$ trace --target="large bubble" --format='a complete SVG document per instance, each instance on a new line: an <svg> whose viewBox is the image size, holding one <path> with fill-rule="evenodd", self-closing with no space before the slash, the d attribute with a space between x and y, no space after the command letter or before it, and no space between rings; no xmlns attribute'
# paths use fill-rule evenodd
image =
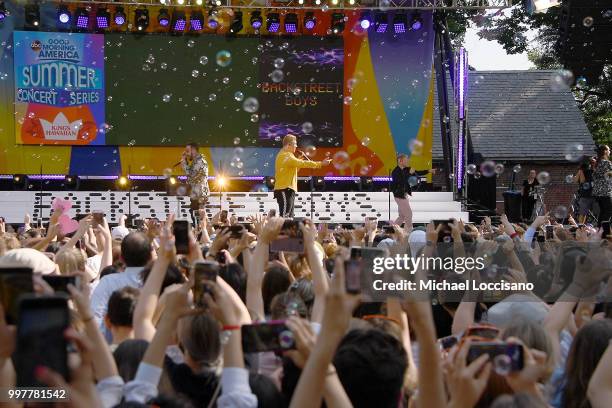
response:
<svg viewBox="0 0 612 408"><path fill-rule="evenodd" d="M547 184L551 181L551 177L549 173L547 171L543 171L539 173L538 173L536 177L537 181L538 179L539 184L543 185Z"/></svg>
<svg viewBox="0 0 612 408"><path fill-rule="evenodd" d="M313 126L311 122L304 122L301 128L303 133L306 134L310 134L313 130Z"/></svg>
<svg viewBox="0 0 612 408"><path fill-rule="evenodd" d="M277 69L282 69L285 63L285 60L282 58L276 58L274 61L274 67Z"/></svg>
<svg viewBox="0 0 612 408"><path fill-rule="evenodd" d="M277 83L282 81L284 77L284 74L282 70L276 69L270 75L270 77L273 82Z"/></svg>
<svg viewBox="0 0 612 408"><path fill-rule="evenodd" d="M208 62L208 57L206 56L201 56L199 59L199 63L202 65L206 65Z"/></svg>
<svg viewBox="0 0 612 408"><path fill-rule="evenodd" d="M343 170L349 166L350 160L349 154L345 151L337 151L332 158L332 162L335 168L339 170Z"/></svg>
<svg viewBox="0 0 612 408"><path fill-rule="evenodd" d="M171 100L171 94L164 94L162 97L162 101L167 103L168 102Z"/></svg>
<svg viewBox="0 0 612 408"><path fill-rule="evenodd" d="M516 173L520 173L522 169L522 166L519 164L518 164L513 167L513 172Z"/></svg>
<svg viewBox="0 0 612 408"><path fill-rule="evenodd" d="M576 162L580 161L584 154L584 148L582 144L576 143L570 143L572 144L568 144L565 148L565 159L571 162Z"/></svg>
<svg viewBox="0 0 612 408"><path fill-rule="evenodd" d="M216 63L221 67L226 67L230 65L232 61L232 57L230 52L226 50L220 50L216 55Z"/></svg>
<svg viewBox="0 0 612 408"><path fill-rule="evenodd" d="M492 177L496 174L495 169L495 163L492 161L488 160L484 162L483 162L480 167L480 171L484 177Z"/></svg>
<svg viewBox="0 0 612 408"><path fill-rule="evenodd" d="M477 166L474 164L469 164L466 166L466 170L467 174L473 175L475 174L477 170Z"/></svg>
<svg viewBox="0 0 612 408"><path fill-rule="evenodd" d="M244 100L243 105L243 109L247 112L252 113L256 112L259 108L259 101L254 97L249 97Z"/></svg>

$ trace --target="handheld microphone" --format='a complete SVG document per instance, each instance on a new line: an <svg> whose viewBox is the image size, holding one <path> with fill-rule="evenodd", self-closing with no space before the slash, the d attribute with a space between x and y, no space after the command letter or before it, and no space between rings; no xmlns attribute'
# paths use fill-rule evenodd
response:
<svg viewBox="0 0 612 408"><path fill-rule="evenodd" d="M183 162L181 161L178 162L174 165L171 167L174 168L178 166Z"/></svg>

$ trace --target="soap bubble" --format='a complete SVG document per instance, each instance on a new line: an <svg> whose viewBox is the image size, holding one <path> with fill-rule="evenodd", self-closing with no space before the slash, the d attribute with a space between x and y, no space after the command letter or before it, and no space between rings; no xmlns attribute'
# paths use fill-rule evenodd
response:
<svg viewBox="0 0 612 408"><path fill-rule="evenodd" d="M199 63L202 65L206 65L208 62L208 57L206 56L201 56L199 59Z"/></svg>
<svg viewBox="0 0 612 408"><path fill-rule="evenodd" d="M216 62L219 66L224 67L226 67L230 65L232 61L232 57L230 52L226 50L220 50L216 55Z"/></svg>
<svg viewBox="0 0 612 408"><path fill-rule="evenodd" d="M259 104L258 100L254 97L249 97L244 100L243 105L243 109L247 112L252 113L256 112L259 108Z"/></svg>
<svg viewBox="0 0 612 408"><path fill-rule="evenodd" d="M239 137L235 137L233 140L233 144L236 145L240 144L241 139Z"/></svg>
<svg viewBox="0 0 612 408"><path fill-rule="evenodd" d="M417 156L419 156L423 154L423 149L424 145L423 142L417 139L413 139L409 142L408 146L412 155Z"/></svg>
<svg viewBox="0 0 612 408"><path fill-rule="evenodd" d="M594 22L594 18L590 16L588 16L583 19L583 25L588 28L593 26Z"/></svg>
<svg viewBox="0 0 612 408"><path fill-rule="evenodd" d="M167 103L168 102L171 100L171 94L164 94L162 97L162 101Z"/></svg>
<svg viewBox="0 0 612 408"><path fill-rule="evenodd" d="M259 119L259 115L254 113L253 115L252 113L250 120L254 123L258 121Z"/></svg>
<svg viewBox="0 0 612 408"><path fill-rule="evenodd" d="M244 98L244 94L240 91L236 91L234 95L234 99L237 101L242 101Z"/></svg>
<svg viewBox="0 0 612 408"><path fill-rule="evenodd" d="M513 172L516 173L520 173L522 169L521 165L519 164L518 164L513 167Z"/></svg>
<svg viewBox="0 0 612 408"><path fill-rule="evenodd" d="M306 134L310 134L313 130L313 126L311 122L304 122L301 128L303 133Z"/></svg>
<svg viewBox="0 0 612 408"><path fill-rule="evenodd" d="M563 219L567 217L568 213L568 208L564 206L560 205L553 209L552 214L555 218L559 219Z"/></svg>
<svg viewBox="0 0 612 408"><path fill-rule="evenodd" d="M352 98L351 96L348 96L344 97L344 104L346 105L350 105L352 102Z"/></svg>
<svg viewBox="0 0 612 408"><path fill-rule="evenodd" d="M504 171L505 170L505 166L503 164L499 163L495 165L495 172L497 175L501 175Z"/></svg>
<svg viewBox="0 0 612 408"><path fill-rule="evenodd" d="M274 70L270 75L271 80L276 83L278 83L282 81L284 77L284 75L283 71L276 69L278 70Z"/></svg>
<svg viewBox="0 0 612 408"><path fill-rule="evenodd" d="M211 93L209 96L209 100L211 101L215 101L217 99L217 95L215 93Z"/></svg>
<svg viewBox="0 0 612 408"><path fill-rule="evenodd" d="M466 168L467 175L468 174L473 175L475 174L477 170L477 166L474 164L468 164Z"/></svg>
<svg viewBox="0 0 612 408"><path fill-rule="evenodd" d="M483 162L480 167L480 171L484 177L491 177L495 175L495 163L492 161L488 160L484 162Z"/></svg>
<svg viewBox="0 0 612 408"><path fill-rule="evenodd" d="M563 91L568 89L568 87L572 85L574 78L573 73L568 70L557 70L551 78L550 85L552 90L558 92Z"/></svg>
<svg viewBox="0 0 612 408"><path fill-rule="evenodd" d="M482 175L478 170L474 175L475 180L476 179L480 179Z"/></svg>
<svg viewBox="0 0 612 408"><path fill-rule="evenodd" d="M168 65L166 64L168 63L163 62L160 64L160 68L163 70L166 70Z"/></svg>
<svg viewBox="0 0 612 408"><path fill-rule="evenodd" d="M571 174L570 174L565 177L565 182L569 184L573 184L574 182L574 176Z"/></svg>
<svg viewBox="0 0 612 408"><path fill-rule="evenodd" d="M576 162L580 161L584 154L584 148L582 144L576 143L570 143L572 144L568 144L565 148L565 159L571 162Z"/></svg>
<svg viewBox="0 0 612 408"><path fill-rule="evenodd" d="M165 177L170 177L172 174L172 169L170 168L165 168L163 171L164 178Z"/></svg>
<svg viewBox="0 0 612 408"><path fill-rule="evenodd" d="M195 41L190 39L190 40L187 41L187 45L189 48L193 48L195 45Z"/></svg>
<svg viewBox="0 0 612 408"><path fill-rule="evenodd" d="M151 54L149 54L146 60L146 63L149 64L154 64L155 62L155 57Z"/></svg>
<svg viewBox="0 0 612 408"><path fill-rule="evenodd" d="M419 179L415 176L411 176L408 178L408 182L411 187L414 187L418 185L419 181Z"/></svg>
<svg viewBox="0 0 612 408"><path fill-rule="evenodd" d="M277 69L282 69L285 63L285 60L282 58L276 58L274 61L274 67Z"/></svg>
<svg viewBox="0 0 612 408"><path fill-rule="evenodd" d="M342 170L348 167L350 160L349 154L345 151L337 151L332 158L332 162L335 168L339 170Z"/></svg>
<svg viewBox="0 0 612 408"><path fill-rule="evenodd" d="M197 78L199 76L200 72L197 70L192 70L192 74L191 72L192 77Z"/></svg>
<svg viewBox="0 0 612 408"><path fill-rule="evenodd" d="M367 136L366 136L361 139L361 143L363 146L367 146L369 145L371 141L369 137Z"/></svg>
<svg viewBox="0 0 612 408"><path fill-rule="evenodd" d="M389 105L389 109L395 110L399 108L400 104L398 101L392 101Z"/></svg>
<svg viewBox="0 0 612 408"><path fill-rule="evenodd" d="M354 88L358 81L356 78L350 78L347 82L347 86L349 90L352 90Z"/></svg>
<svg viewBox="0 0 612 408"><path fill-rule="evenodd" d="M551 177L549 173L545 171L543 171L538 174L537 174L536 178L541 185L543 185L547 184L551 181Z"/></svg>
<svg viewBox="0 0 612 408"><path fill-rule="evenodd" d="M316 147L313 145L308 145L304 147L303 150L306 155L311 158L315 156L316 154Z"/></svg>

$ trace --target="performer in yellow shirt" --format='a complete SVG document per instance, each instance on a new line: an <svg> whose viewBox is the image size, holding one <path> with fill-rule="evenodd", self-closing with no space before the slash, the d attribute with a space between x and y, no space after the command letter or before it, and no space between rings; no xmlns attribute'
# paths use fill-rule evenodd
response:
<svg viewBox="0 0 612 408"><path fill-rule="evenodd" d="M297 173L300 168L318 168L331 163L332 159L327 159L323 161L314 161L298 159L294 154L297 147L297 137L291 134L287 134L283 139L283 146L276 158L275 165L275 186L274 195L279 206L279 215L282 217L294 217L294 201L297 190Z"/></svg>

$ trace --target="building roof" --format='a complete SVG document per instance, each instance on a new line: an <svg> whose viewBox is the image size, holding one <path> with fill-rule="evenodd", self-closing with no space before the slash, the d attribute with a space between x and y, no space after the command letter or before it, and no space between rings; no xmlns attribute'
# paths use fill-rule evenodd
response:
<svg viewBox="0 0 612 408"><path fill-rule="evenodd" d="M554 82L557 71L539 70L525 71L469 71L468 106L468 123L475 153L481 153L484 159L519 161L564 161L567 147L573 144L582 144L586 153L594 152L594 142L581 113L568 86ZM433 159L442 160L442 150L436 91L434 117ZM451 108L455 113L452 89L449 80L449 93ZM451 120L453 136L457 131L456 122Z"/></svg>

